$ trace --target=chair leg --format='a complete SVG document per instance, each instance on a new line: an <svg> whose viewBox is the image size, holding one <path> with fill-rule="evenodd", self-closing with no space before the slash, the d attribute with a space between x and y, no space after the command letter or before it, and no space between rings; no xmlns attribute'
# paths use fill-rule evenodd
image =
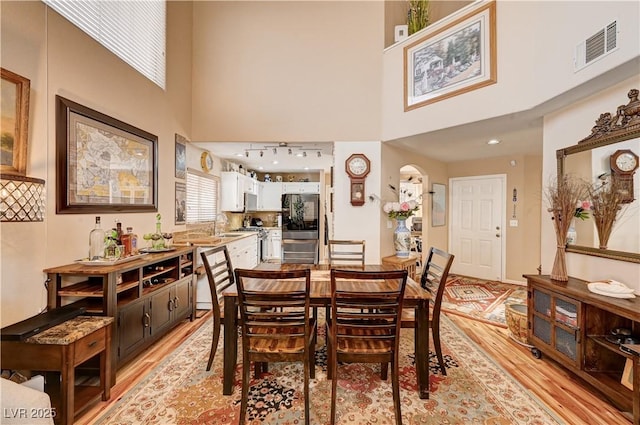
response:
<svg viewBox="0 0 640 425"><path fill-rule="evenodd" d="M392 377L392 386L394 407L396 420L396 425L402 425L401 406L400 400L399 381L399 370L397 362L392 358L392 369L391 373Z"/></svg>
<svg viewBox="0 0 640 425"><path fill-rule="evenodd" d="M331 375L333 376L332 382L331 403L331 419L330 424L335 425L336 406L337 392L337 359L333 359L330 364Z"/></svg>
<svg viewBox="0 0 640 425"><path fill-rule="evenodd" d="M212 342L209 359L207 366L206 371L210 371L216 352L219 339L221 324L221 319L214 319L213 324L213 333L214 331Z"/></svg>
<svg viewBox="0 0 640 425"><path fill-rule="evenodd" d="M441 345L439 329L439 326L434 326L432 329L433 338L434 342L434 346L439 364L442 374L446 376L446 370L442 352Z"/></svg>
<svg viewBox="0 0 640 425"><path fill-rule="evenodd" d="M388 378L388 363L381 363L381 380L386 381Z"/></svg>
<svg viewBox="0 0 640 425"><path fill-rule="evenodd" d="M309 372L310 378L315 379L315 346L313 343L309 349L309 350L307 362L309 366Z"/></svg>
<svg viewBox="0 0 640 425"><path fill-rule="evenodd" d="M327 380L331 380L333 376L333 366L332 368L333 360L333 356L332 343L329 337L329 334L328 333L326 338L327 367Z"/></svg>
<svg viewBox="0 0 640 425"><path fill-rule="evenodd" d="M309 410L310 401L309 388L310 368L312 371L316 367L310 362L305 362L304 367L304 407L305 411L304 413L305 425L309 425L309 415L310 409Z"/></svg>
<svg viewBox="0 0 640 425"><path fill-rule="evenodd" d="M244 424L246 420L246 413L248 405L248 392L250 384L250 361L247 359L243 359L243 376L242 383L241 404L240 413L239 424Z"/></svg>

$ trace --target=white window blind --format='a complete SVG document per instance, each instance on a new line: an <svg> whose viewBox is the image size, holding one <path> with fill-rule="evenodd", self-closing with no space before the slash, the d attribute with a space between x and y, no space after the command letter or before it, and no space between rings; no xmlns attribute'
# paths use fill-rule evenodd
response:
<svg viewBox="0 0 640 425"><path fill-rule="evenodd" d="M93 38L160 87L165 89L166 67L165 47L166 43L166 7L165 0L138 0L134 1L94 0L42 0L50 7Z"/></svg>
<svg viewBox="0 0 640 425"><path fill-rule="evenodd" d="M219 178L190 169L187 169L187 175L186 198L186 223L210 222L215 221L218 211Z"/></svg>

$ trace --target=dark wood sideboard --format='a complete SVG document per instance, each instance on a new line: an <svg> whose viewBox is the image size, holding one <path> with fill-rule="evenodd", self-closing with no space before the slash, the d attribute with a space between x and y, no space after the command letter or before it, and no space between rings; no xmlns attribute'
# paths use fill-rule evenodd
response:
<svg viewBox="0 0 640 425"><path fill-rule="evenodd" d="M115 376L117 369L161 337L180 321L188 317L192 320L195 318L195 247L177 247L172 251L148 254L120 264L95 266L76 263L44 269L49 278L48 295L48 305L50 309L73 303L86 309L86 314L114 317L114 322L110 348L111 354L111 382L115 385Z"/></svg>
<svg viewBox="0 0 640 425"><path fill-rule="evenodd" d="M556 361L593 386L623 412L630 412L633 425L640 425L640 389L637 384L632 391L621 383L627 360L634 361L634 354L621 351L619 344L610 342L606 337L616 328L627 328L636 336L640 336L640 298L624 299L603 296L588 291L587 281L570 277L567 282L555 281L547 275L524 275L528 284L528 332L529 342L540 352ZM634 382L638 382L640 370L634 368Z"/></svg>

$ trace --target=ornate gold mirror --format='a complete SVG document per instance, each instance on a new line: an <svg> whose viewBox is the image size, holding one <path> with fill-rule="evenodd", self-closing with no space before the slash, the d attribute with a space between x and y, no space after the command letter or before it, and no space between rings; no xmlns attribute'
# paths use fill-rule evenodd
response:
<svg viewBox="0 0 640 425"><path fill-rule="evenodd" d="M628 92L629 104L619 106L615 115L604 113L597 119L590 135L574 145L556 151L558 177L569 174L593 184L606 181L616 183L619 187L623 187L627 197L613 225L613 230L605 249L600 247L598 236L591 213L585 220L575 217L574 225L575 232L572 236L573 242L568 244L566 251L632 262L640 263L640 170L638 166L638 156L640 156L640 102L638 98L639 90L633 89Z"/></svg>

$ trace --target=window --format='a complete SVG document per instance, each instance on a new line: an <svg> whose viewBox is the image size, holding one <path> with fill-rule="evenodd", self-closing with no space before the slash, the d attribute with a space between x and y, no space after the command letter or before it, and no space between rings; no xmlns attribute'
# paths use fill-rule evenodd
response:
<svg viewBox="0 0 640 425"><path fill-rule="evenodd" d="M160 87L165 89L166 60L165 56L166 32L166 4L164 0L130 1L95 1L42 0L50 7L93 38Z"/></svg>
<svg viewBox="0 0 640 425"><path fill-rule="evenodd" d="M211 222L215 221L218 211L218 196L220 183L219 178L191 169L187 169L187 176L186 203L187 208L186 215L186 223Z"/></svg>

